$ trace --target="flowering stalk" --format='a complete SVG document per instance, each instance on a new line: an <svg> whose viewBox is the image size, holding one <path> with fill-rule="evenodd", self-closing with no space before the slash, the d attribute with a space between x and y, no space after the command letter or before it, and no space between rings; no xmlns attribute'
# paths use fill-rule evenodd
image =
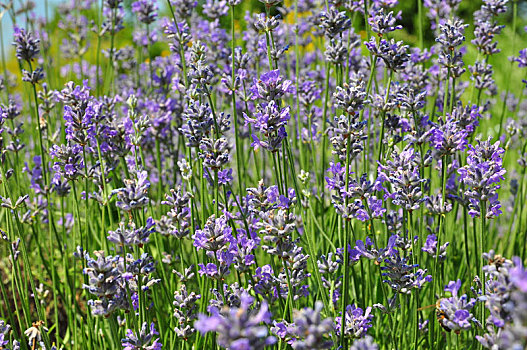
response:
<svg viewBox="0 0 527 350"><path fill-rule="evenodd" d="M517 19L517 14L518 0L513 0L513 10L512 29L513 33L512 34L512 47L510 51L515 52L516 31ZM505 112L510 90L510 84L507 84L507 86L501 110L500 121L498 135L501 135L502 131L503 124ZM510 80L512 73L514 63L513 59L510 64L508 76L508 80Z"/></svg>
<svg viewBox="0 0 527 350"><path fill-rule="evenodd" d="M237 85L236 82L235 59L235 25L234 21L235 15L235 5L233 4L229 7L231 7L231 56L232 64L231 79L232 89L231 93L232 101L232 115L234 122L235 143L236 153L236 158L238 178L238 184L240 191L245 188L243 180L244 179L245 171L242 172L242 169L245 169L241 164L243 157L243 145L240 141L238 121L238 116L236 106L236 89Z"/></svg>
<svg viewBox="0 0 527 350"><path fill-rule="evenodd" d="M371 54L370 56L371 67L366 89L366 94L369 95L371 90L375 74L376 64L376 60ZM371 108L369 111L369 116L367 122L366 130L369 137L365 141L366 150L370 150L370 143L372 138L370 137L371 123L373 118L371 116ZM370 164L367 160L368 155L369 151L367 152L363 152L363 173L369 173ZM362 109L360 112L360 116L359 120L363 122L364 114L366 109Z"/></svg>
<svg viewBox="0 0 527 350"><path fill-rule="evenodd" d="M300 133L300 118L299 120L300 106L299 91L300 67L299 36L298 34L299 28L295 26L295 92L295 100L296 104L295 119L296 127L294 128L295 134L294 143L294 147L299 148L299 152L300 156L299 159L301 169L304 165L303 160L304 160L303 156L304 152L303 148L303 144ZM299 23L298 14L298 0L295 0L294 9L295 23ZM312 132L310 133L311 137L311 142L313 142Z"/></svg>
<svg viewBox="0 0 527 350"><path fill-rule="evenodd" d="M271 51L274 47L274 45L271 45L271 41L272 35L269 30L266 29L265 33L266 37L267 50L268 62L270 71L271 70L278 68L273 66L273 60L271 56ZM271 18L270 11L270 5L266 4L265 9L267 18Z"/></svg>
<svg viewBox="0 0 527 350"><path fill-rule="evenodd" d="M379 141L379 149L377 159L379 163L382 159L384 147L384 141L385 125L386 111L384 106L381 112L381 129ZM386 105L388 100L389 95L392 81L393 74L393 70L390 70L386 87L386 92L384 98L384 105Z"/></svg>
<svg viewBox="0 0 527 350"><path fill-rule="evenodd" d="M114 73L114 68L113 64L114 58L114 43L116 19L117 9L112 7L111 12L111 25L110 42L109 61L106 67L105 73L105 77L109 77L108 82L108 91L111 91L113 87Z"/></svg>
<svg viewBox="0 0 527 350"><path fill-rule="evenodd" d="M419 38L419 46L422 50L424 48L423 35L423 15L422 0L417 0L418 10L418 22L419 32L418 30Z"/></svg>
<svg viewBox="0 0 527 350"><path fill-rule="evenodd" d="M37 292L29 258L28 257L25 239L22 235L23 230L20 222L16 208L12 208L12 216L15 218L16 230L20 237L19 245L21 249L22 254L24 271L29 281L30 287L33 295L37 295ZM3 182L4 191L9 198L12 198L9 190L4 172L1 166L0 168L0 177L2 184ZM44 315L42 311L42 306L37 301L36 305L36 312L38 320L44 320ZM43 335L44 342L48 348L50 346L50 341L47 332L44 332ZM13 264L16 264L16 259L12 254ZM11 227L15 230L15 226L11 223ZM29 318L27 317L30 315L26 315L26 321L28 322ZM11 220L11 215L8 215L9 221ZM29 306L29 300L26 304L26 306ZM15 301L16 304L16 298Z"/></svg>
<svg viewBox="0 0 527 350"><path fill-rule="evenodd" d="M34 111L36 119L37 126L39 139L40 155L42 158L42 163L45 167L47 163L46 161L46 157L44 149L43 142L41 124L40 114L37 94L35 82L31 82L33 93L33 99L35 106ZM47 171L43 172L44 181L47 185ZM30 71L33 72L31 61L28 61Z"/></svg>
<svg viewBox="0 0 527 350"><path fill-rule="evenodd" d="M186 59L183 46L179 44L179 55L182 66L183 73L185 86L188 86L188 79L187 72ZM172 0L166 0L172 16L178 36L181 36L180 28L179 27L174 11L171 1Z"/></svg>
<svg viewBox="0 0 527 350"><path fill-rule="evenodd" d="M326 62L324 73L325 73L325 82L324 89L325 93L323 103L323 112L322 119L323 117L322 136L322 148L321 146L322 154L320 169L327 169L326 162L327 134L327 117L329 98L329 82L331 69L330 68L330 63ZM319 188L323 189L323 175L324 174L320 173L318 184ZM321 196L322 202L326 191L322 190ZM315 152L313 143L311 151ZM314 168L318 168L317 164L313 164ZM312 158L315 162L316 157Z"/></svg>
<svg viewBox="0 0 527 350"><path fill-rule="evenodd" d="M434 289L437 293L441 290L442 282L442 274L439 270L440 263L439 258L439 251L441 244L441 237L445 237L445 224L446 218L444 214L439 217L439 228L436 248L436 252L434 272L435 278L437 281L436 286L439 290ZM446 202L446 190L447 176L448 156L444 156L442 159L441 184L441 204L444 209Z"/></svg>

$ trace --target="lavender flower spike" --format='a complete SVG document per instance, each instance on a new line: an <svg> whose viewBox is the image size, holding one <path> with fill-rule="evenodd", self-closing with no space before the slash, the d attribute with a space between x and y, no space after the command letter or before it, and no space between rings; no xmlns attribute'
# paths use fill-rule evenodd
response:
<svg viewBox="0 0 527 350"><path fill-rule="evenodd" d="M155 335L160 334L155 330L154 323L151 323L149 328L146 322L143 323L140 331L136 333L129 329L126 332L126 338L122 339L123 350L138 350L142 349L147 350L161 350L163 345L159 342L159 338L154 339Z"/></svg>
<svg viewBox="0 0 527 350"><path fill-rule="evenodd" d="M457 335L461 331L470 329L472 323L477 321L470 312L477 300L473 298L468 299L467 295L458 296L458 293L461 287L461 279L455 282L451 280L444 290L451 293L451 297L439 299L438 301L437 310L438 321L443 328L448 331L454 331Z"/></svg>
<svg viewBox="0 0 527 350"><path fill-rule="evenodd" d="M272 336L268 336L268 328L264 325L270 323L271 319L271 315L266 302L262 302L259 309L255 309L256 306L253 298L246 293L242 294L240 306L230 308L226 307L219 309L214 307L210 310L211 316L200 315L194 326L201 333L213 332L217 333L217 343L222 347L235 350L250 349L261 349L276 342L276 338Z"/></svg>

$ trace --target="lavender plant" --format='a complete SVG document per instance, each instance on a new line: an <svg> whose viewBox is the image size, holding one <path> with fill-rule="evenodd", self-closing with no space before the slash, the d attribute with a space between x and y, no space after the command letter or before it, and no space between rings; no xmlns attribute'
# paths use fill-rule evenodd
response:
<svg viewBox="0 0 527 350"><path fill-rule="evenodd" d="M29 2L5 0L0 11L0 241L0 349L476 349L523 349L527 344L526 328L527 144L526 102L527 24L521 0L444 1L230 0L89 0Z"/></svg>

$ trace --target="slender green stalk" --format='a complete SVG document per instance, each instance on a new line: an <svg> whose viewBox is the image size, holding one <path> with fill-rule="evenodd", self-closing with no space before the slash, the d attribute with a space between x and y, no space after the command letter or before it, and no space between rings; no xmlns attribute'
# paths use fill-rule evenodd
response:
<svg viewBox="0 0 527 350"><path fill-rule="evenodd" d="M315 167L322 169L327 169L326 162L327 135L327 118L329 99L329 86L330 70L330 66L328 62L326 62L324 73L325 73L324 96L323 108L322 135L321 159L321 163L320 167ZM323 173L319 171L318 184L319 188L323 189ZM321 198L322 204L324 201L324 196L325 192L323 190L321 194ZM313 147L311 151L315 151ZM314 147L314 145L311 146Z"/></svg>
<svg viewBox="0 0 527 350"><path fill-rule="evenodd" d="M147 38L147 47L146 47L148 58L148 64L150 77L149 80L150 88L150 92L153 88L153 78L154 74L153 73L152 58L152 54L150 44L150 28L149 24L146 24Z"/></svg>
<svg viewBox="0 0 527 350"><path fill-rule="evenodd" d="M231 75L232 92L231 90L232 106L232 115L234 122L235 145L236 151L236 161L237 167L236 171L238 175L238 182L239 190L242 191L245 189L244 181L246 170L242 165L243 151L243 144L240 140L240 135L238 123L238 119L236 105L236 82L235 59L235 27L234 23L235 13L235 6L231 4L231 56L232 54L231 62L231 66L232 70Z"/></svg>
<svg viewBox="0 0 527 350"><path fill-rule="evenodd" d="M513 11L512 30L513 30L512 37L512 41L511 50L514 54L515 50L516 33L518 0L513 0ZM510 88L512 84L506 84L506 90L505 95L503 101L500 117L500 122L499 126L498 137L502 136L502 130L504 118L507 102L509 96ZM507 81L510 81L512 74L514 62L515 61L511 61L510 64Z"/></svg>
<svg viewBox="0 0 527 350"><path fill-rule="evenodd" d="M418 10L418 28L419 42L419 46L422 50L424 48L423 29L423 8L422 0L417 0Z"/></svg>
<svg viewBox="0 0 527 350"><path fill-rule="evenodd" d="M20 238L20 242L19 246L21 250L23 262L23 266L26 277L29 281L30 286L32 292L34 296L38 295L36 290L34 277L31 268L31 264L28 256L26 244L26 238L22 234L23 230L19 220L17 212L15 208L12 212L16 225L16 230ZM45 322L44 314L42 311L42 305L37 301L35 301L35 307L38 320L41 320ZM0 170L0 180L2 181L5 192L11 199L10 192L6 183L5 175L3 170ZM48 349L51 343L47 332L42 332L42 337L45 345ZM13 257L13 261L15 261L14 256ZM28 303L25 304L28 306ZM13 226L13 230L15 229Z"/></svg>
<svg viewBox="0 0 527 350"><path fill-rule="evenodd" d="M113 71L114 69L113 64L115 52L114 51L114 45L116 18L116 9L111 9L111 21L110 38L110 42L109 59L105 72L105 76L107 80L108 87L111 91L111 89L113 85L113 76L114 72Z"/></svg>
<svg viewBox="0 0 527 350"><path fill-rule="evenodd" d="M386 112L386 111L384 106L381 112L381 131L379 139L379 151L377 159L379 163L382 159L384 147L384 145L385 122ZM386 105L387 104L391 86L393 75L393 71L390 71L387 84L386 86L386 90L384 98L384 105ZM378 167L377 170L378 172Z"/></svg>
<svg viewBox="0 0 527 350"><path fill-rule="evenodd" d="M437 287L432 290L436 293L441 293L442 279L438 272L440 263L439 258L439 251L445 232L445 222L446 218L443 214L439 218L439 230L437 236L436 252L434 270L434 275L437 281L436 286ZM441 205L443 209L446 205L446 186L447 178L448 160L448 156L442 157L442 164L441 187Z"/></svg>
<svg viewBox="0 0 527 350"><path fill-rule="evenodd" d="M180 61L182 65L183 75L185 86L188 86L188 79L186 61L184 47L181 45L179 45L179 53ZM174 23L178 36L182 36L181 35L178 22L175 16L174 10L172 4L170 0L166 0L168 6L173 19Z"/></svg>
<svg viewBox="0 0 527 350"><path fill-rule="evenodd" d="M31 83L32 87L34 103L34 113L36 120L38 135L40 151L40 155L42 160L42 164L47 164L46 159L46 153L44 149L42 132L41 125L39 107L37 93L35 84ZM43 171L44 184L47 184L47 172ZM31 62L28 62L31 73L33 70Z"/></svg>

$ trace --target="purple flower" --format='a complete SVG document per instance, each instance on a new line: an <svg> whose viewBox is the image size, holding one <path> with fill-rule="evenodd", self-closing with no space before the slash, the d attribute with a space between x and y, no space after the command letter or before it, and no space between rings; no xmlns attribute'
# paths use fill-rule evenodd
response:
<svg viewBox="0 0 527 350"><path fill-rule="evenodd" d="M242 293L240 307L231 307L225 306L220 309L213 307L210 309L211 316L200 315L194 326L201 333L215 332L217 335L217 341L220 346L234 350L257 349L272 345L276 342L276 338L268 335L268 330L266 324L271 323L271 314L265 301L261 303L259 309L256 309L256 305L253 298L246 293Z"/></svg>
<svg viewBox="0 0 527 350"><path fill-rule="evenodd" d="M450 281L444 290L451 293L451 297L439 299L437 309L438 315L442 315L438 320L442 327L449 331L453 331L459 334L461 330L466 330L470 329L472 323L477 321L469 311L475 306L476 300L475 298L468 299L467 295L458 296L458 293L461 287L461 280L454 281Z"/></svg>
<svg viewBox="0 0 527 350"><path fill-rule="evenodd" d="M125 179L124 182L125 187L116 189L112 191L112 195L116 195L118 200L115 205L124 211L129 211L142 208L148 205L149 201L148 192L151 183L148 180L148 173L145 171L141 171L136 174L135 179Z"/></svg>
<svg viewBox="0 0 527 350"><path fill-rule="evenodd" d="M383 201L380 199L378 199L374 196L367 198L368 205L371 212L372 217L377 218L382 217L386 211L386 208L383 207Z"/></svg>
<svg viewBox="0 0 527 350"><path fill-rule="evenodd" d="M285 339L288 335L289 334L287 322L281 322L273 321L273 327L271 328L271 332L281 339Z"/></svg>
<svg viewBox="0 0 527 350"><path fill-rule="evenodd" d="M202 264L203 263L198 264L199 269L198 271L201 276L206 276L213 279L221 280L225 278L225 277L231 273L229 268L232 262L233 255L228 252L224 253L224 257L228 255L230 257L229 261L224 259L224 262L219 264L212 263Z"/></svg>
<svg viewBox="0 0 527 350"><path fill-rule="evenodd" d="M279 279L274 275L274 271L270 265L264 265L264 266L256 268L254 277L255 281L254 289L256 293L263 296L271 302L277 299L281 293L279 289L280 283Z"/></svg>
<svg viewBox="0 0 527 350"><path fill-rule="evenodd" d="M40 39L34 36L31 32L27 32L22 28L15 26L14 29L14 40L13 44L16 48L16 57L20 60L30 62L38 56L40 52Z"/></svg>
<svg viewBox="0 0 527 350"><path fill-rule="evenodd" d="M216 19L221 17L227 15L229 11L229 7L227 1L223 0L224 1L211 0L207 0L203 5L203 13L209 17L213 19Z"/></svg>
<svg viewBox="0 0 527 350"><path fill-rule="evenodd" d="M523 266L521 259L518 257L513 258L514 266L510 271L510 277L511 281L515 286L519 290L524 293L527 293L527 270Z"/></svg>
<svg viewBox="0 0 527 350"><path fill-rule="evenodd" d="M278 101L287 93L294 93L294 86L290 80L286 80L280 75L280 71L278 69L262 74L259 79L254 78L253 85L250 89L253 95L252 98L255 99L262 99L269 102L274 101Z"/></svg>
<svg viewBox="0 0 527 350"><path fill-rule="evenodd" d="M493 95L497 94L497 88L494 81L493 76L492 78L493 72L492 65L487 64L483 61L476 61L473 66L469 66L469 70L472 74L471 79L475 81L475 88L479 90L487 89L489 94Z"/></svg>
<svg viewBox="0 0 527 350"><path fill-rule="evenodd" d="M457 151L463 151L468 143L468 135L467 131L459 127L457 122L448 114L445 122L432 128L430 134L430 141L433 147L438 151L438 155L443 156L450 155Z"/></svg>
<svg viewBox="0 0 527 350"><path fill-rule="evenodd" d="M348 158L350 162L356 158L364 149L363 145L366 138L364 130L367 122L358 120L359 115L355 109L363 108L362 102L354 101L357 96L352 96L337 87L337 93L339 96L334 95L336 101L340 108L344 108L349 115L345 115L335 116L328 131L331 136L330 139L333 149L332 153L338 156L338 159L345 164Z"/></svg>
<svg viewBox="0 0 527 350"><path fill-rule="evenodd" d="M9 343L9 334L11 330L11 326L8 324L6 324L4 320L0 320L0 347L6 347Z"/></svg>
<svg viewBox="0 0 527 350"><path fill-rule="evenodd" d="M438 61L441 65L455 72L455 76L459 76L462 72L462 67L464 64L462 60L462 50L455 49L465 41L464 31L468 24L464 24L462 20L457 19L455 20L450 19L445 23L439 25L440 34L436 39L440 46L439 60Z"/></svg>
<svg viewBox="0 0 527 350"><path fill-rule="evenodd" d="M109 241L122 246L127 246L129 247L135 245L141 246L146 243L148 243L150 235L155 232L155 222L151 217L146 220L146 226L138 228L136 226L133 222L126 225L121 222L118 229L114 231L109 231L108 241Z"/></svg>
<svg viewBox="0 0 527 350"><path fill-rule="evenodd" d="M336 90L333 94L333 97L335 100L337 108L343 109L347 113L353 115L358 112L364 108L364 103L368 103L367 98L365 82L361 79L355 79L351 78L350 83L344 83L343 87L337 86Z"/></svg>
<svg viewBox="0 0 527 350"><path fill-rule="evenodd" d="M183 19L190 18L191 15L193 11L197 6L199 1L195 0L170 0L173 9L178 19Z"/></svg>
<svg viewBox="0 0 527 350"><path fill-rule="evenodd" d="M180 238L187 236L190 230L190 222L191 214L189 205L190 201L190 194L182 191L181 187L170 190L170 194L165 194L165 200L160 203L171 207L169 212L156 222L158 228L158 232L164 235L171 235Z"/></svg>
<svg viewBox="0 0 527 350"><path fill-rule="evenodd" d="M85 167L82 155L82 147L76 144L72 145L60 145L62 146L53 145L49 152L51 159L56 159L52 167L55 172L54 180L59 181L61 176L69 180L73 180L82 175L82 171Z"/></svg>
<svg viewBox="0 0 527 350"><path fill-rule="evenodd" d="M103 117L102 112L103 104L93 98L90 94L90 88L85 80L82 85L77 85L71 81L65 84L65 88L56 94L56 100L64 103L64 111L63 116L66 128L66 138L71 141L75 142L84 147L85 146L96 143L96 124L101 122Z"/></svg>
<svg viewBox="0 0 527 350"><path fill-rule="evenodd" d="M255 258L253 252L259 245L259 240L250 238L240 229L236 237L231 236L231 244L229 248L230 252L234 254L234 263L235 267L238 271L243 272L248 271L250 266L255 264Z"/></svg>
<svg viewBox="0 0 527 350"><path fill-rule="evenodd" d="M289 121L290 117L289 113L290 109L289 107L283 108L279 108L275 101L272 101L268 103L261 104L259 109L257 113L255 113L253 118L250 117L244 114L246 124L253 124L255 129L266 136L272 133L276 133Z"/></svg>
<svg viewBox="0 0 527 350"><path fill-rule="evenodd" d="M334 328L332 318L327 318L323 319L321 313L324 304L320 301L316 301L314 309L309 308L305 308L301 310L295 310L293 318L294 324L291 325L290 330L291 335L294 339L291 344L294 349L306 350L311 349L330 349L334 343L328 339Z"/></svg>
<svg viewBox="0 0 527 350"><path fill-rule="evenodd" d="M232 175L233 169L231 168L227 168L229 169L225 169L218 172L218 182L220 185L224 185L229 184L233 181L233 177Z"/></svg>
<svg viewBox="0 0 527 350"><path fill-rule="evenodd" d="M199 250L204 249L209 256L213 257L215 252L226 249L228 244L231 240L232 228L228 225L226 216L221 216L217 218L213 215L208 218L202 230L197 230L193 236L194 241L193 245Z"/></svg>
<svg viewBox="0 0 527 350"><path fill-rule="evenodd" d="M347 57L348 51L345 42L341 40L332 39L327 43L324 55L327 61L333 64L343 64Z"/></svg>
<svg viewBox="0 0 527 350"><path fill-rule="evenodd" d="M513 61L517 62L518 63L518 67L522 68L527 67L527 48L526 48L519 51L519 56L514 58Z"/></svg>
<svg viewBox="0 0 527 350"><path fill-rule="evenodd" d="M229 150L229 144L226 138L222 137L215 140L207 137L202 139L199 144L199 156L203 159L203 163L204 167L209 168L214 171L219 171L222 167L228 163L230 159Z"/></svg>
<svg viewBox="0 0 527 350"><path fill-rule="evenodd" d="M506 26L502 25L498 25L490 21L475 21L475 25L474 34L475 38L471 41L478 49L482 54L487 56L501 52L497 47L497 42L493 40L495 36L501 33L501 30Z"/></svg>
<svg viewBox="0 0 527 350"><path fill-rule="evenodd" d="M326 36L331 39L336 37L351 27L351 19L347 16L345 11L339 12L336 7L330 7L327 11L319 14L317 19L319 24L319 27L324 30Z"/></svg>
<svg viewBox="0 0 527 350"><path fill-rule="evenodd" d="M151 0L139 0L132 3L132 12L136 13L139 21L148 25L156 20L157 14L157 4Z"/></svg>
<svg viewBox="0 0 527 350"><path fill-rule="evenodd" d="M373 314L371 314L371 307L368 307L365 311L357 307L353 304L346 307L344 328L344 335L348 338L361 338L365 336L368 329L372 327ZM340 335L342 324L342 317L335 317L336 335Z"/></svg>
<svg viewBox="0 0 527 350"><path fill-rule="evenodd" d="M402 25L395 25L397 18L401 18L401 11L394 17L392 11L386 14L385 13L382 7L378 12L374 12L372 16L369 17L368 22L370 25L373 32L377 33L381 38L385 34L403 28Z"/></svg>
<svg viewBox="0 0 527 350"><path fill-rule="evenodd" d="M356 245L354 249L357 253L355 255L363 256L368 259L375 260L379 263L385 259L397 253L396 244L398 237L397 235L392 235L389 239L385 248L381 248L373 247L374 243L368 236L364 242L361 240L357 240Z"/></svg>
<svg viewBox="0 0 527 350"><path fill-rule="evenodd" d="M31 186L29 187L37 194L45 194L45 187L44 182L41 156L33 156L33 164L34 166L31 170L26 162L25 164L24 171L30 175Z"/></svg>
<svg viewBox="0 0 527 350"><path fill-rule="evenodd" d="M390 256L384 260L385 266L381 267L383 277L390 278L382 281L388 284L395 292L405 294L410 294L412 289L417 288L421 289L424 284L431 281L432 279L431 275L426 275L427 270L420 269L413 271L420 265L416 264L408 265L407 262L410 258L403 257L398 253Z"/></svg>
<svg viewBox="0 0 527 350"><path fill-rule="evenodd" d="M423 251L427 253L435 259L437 254L439 253L439 261L443 261L446 257L446 250L449 244L449 242L447 242L440 247L439 246L439 251L438 253L437 244L437 237L435 234L431 234L427 236L425 243L421 249Z"/></svg>
<svg viewBox="0 0 527 350"><path fill-rule="evenodd" d="M476 21L481 22L488 21L492 20L492 17L497 17L498 15L507 11L507 7L506 5L510 0L484 0L480 10L476 11L474 14Z"/></svg>
<svg viewBox="0 0 527 350"><path fill-rule="evenodd" d="M182 116L183 118L183 124L179 130L181 131L186 140L187 147L198 147L202 139L211 133L211 129L214 123L211 110L209 105L196 102L189 104Z"/></svg>
<svg viewBox="0 0 527 350"><path fill-rule="evenodd" d="M398 71L402 69L407 61L409 61L410 57L408 53L408 45L404 45L402 41L395 42L394 38L389 41L382 39L378 44L373 36L369 41L364 43L368 49L371 53L373 55L383 60L387 68L393 71Z"/></svg>
<svg viewBox="0 0 527 350"><path fill-rule="evenodd" d="M464 30L469 24L464 24L461 20L457 19L458 20L449 20L445 23L439 26L440 33L436 40L441 46L443 51L448 56L448 51L452 51L459 46L465 41Z"/></svg>
<svg viewBox="0 0 527 350"><path fill-rule="evenodd" d="M486 280L485 287L485 296L480 299L485 300L485 307L491 312L486 321L487 333L482 336L476 336L477 340L486 348L490 349L494 348L521 349L525 347L525 326L527 323L527 318L524 311L527 304L527 274L519 257L515 257L511 260L505 258L491 251L483 254L483 258L487 260L488 264L484 268Z"/></svg>
<svg viewBox="0 0 527 350"><path fill-rule="evenodd" d="M126 337L122 341L123 350L138 350L142 349L149 350L158 350L162 349L162 345L159 341L159 338L154 339L155 335L160 335L155 329L154 323L151 323L149 328L147 323L144 322L139 332L135 332L130 329L126 330Z"/></svg>
<svg viewBox="0 0 527 350"><path fill-rule="evenodd" d="M395 150L392 154L392 160L387 160L385 165L381 164L378 165L378 186L384 190L385 194L385 199L390 198L395 205L401 206L408 210L416 210L420 208L421 203L425 200L422 189L423 183L427 183L427 179L421 179L420 170L421 155L414 150L411 146L408 146L398 154ZM386 182L389 183L389 187L385 188L380 185Z"/></svg>
<svg viewBox="0 0 527 350"><path fill-rule="evenodd" d="M378 350L379 348L377 344L374 341L373 337L366 335L364 338L358 339L354 341L350 348L350 350Z"/></svg>
<svg viewBox="0 0 527 350"><path fill-rule="evenodd" d="M456 122L458 127L467 131L467 135L472 135L479 124L479 119L482 119L480 108L476 105L468 105L464 107L459 100L458 103L454 108L451 114L447 114L447 120L452 120Z"/></svg>
<svg viewBox="0 0 527 350"><path fill-rule="evenodd" d="M201 299L201 295L196 295L194 292L188 293L186 285L184 283L180 289L174 293L174 317L176 317L178 321L178 325L175 329L176 334L181 338L188 339L195 331L192 324L197 316L195 313L198 306L197 301Z"/></svg>
<svg viewBox="0 0 527 350"><path fill-rule="evenodd" d="M440 23L445 23L446 19L450 18L452 13L456 11L461 1L457 0L446 2L442 0L424 0L423 4L428 10L427 16L430 20L431 24L431 29L435 30Z"/></svg>
<svg viewBox="0 0 527 350"><path fill-rule="evenodd" d="M489 204L486 210L486 217L490 218L501 215L501 205L498 199L498 195L497 190L501 187L497 184L503 179L506 172L502 165L502 160L501 156L505 151L499 147L501 141L491 144L491 137L485 141L477 140L477 146L469 145L467 160L467 165L458 169L458 172L460 176L459 180L466 185L466 189L465 194L470 202L469 207L469 214L473 217L479 217L481 214L481 205Z"/></svg>
<svg viewBox="0 0 527 350"><path fill-rule="evenodd" d="M290 118L290 107L279 108L277 103L272 100L268 103L263 103L259 105L257 111L252 118L248 116L244 113L244 116L246 125L253 124L255 129L260 132L261 136L259 137L255 134L252 135L254 141L252 145L256 149L261 147L271 152L277 152L281 147L282 141L287 135L285 128Z"/></svg>
<svg viewBox="0 0 527 350"><path fill-rule="evenodd" d="M129 309L129 304L124 279L124 275L125 270L123 257L117 256L105 256L103 251L94 252L96 259L90 257L89 253L85 253L83 257L86 261L86 267L83 271L83 274L87 275L88 280L88 284L82 286L91 294L94 295L99 299L89 300L88 303L91 306L92 314L96 316L101 315L107 316L119 309Z"/></svg>

